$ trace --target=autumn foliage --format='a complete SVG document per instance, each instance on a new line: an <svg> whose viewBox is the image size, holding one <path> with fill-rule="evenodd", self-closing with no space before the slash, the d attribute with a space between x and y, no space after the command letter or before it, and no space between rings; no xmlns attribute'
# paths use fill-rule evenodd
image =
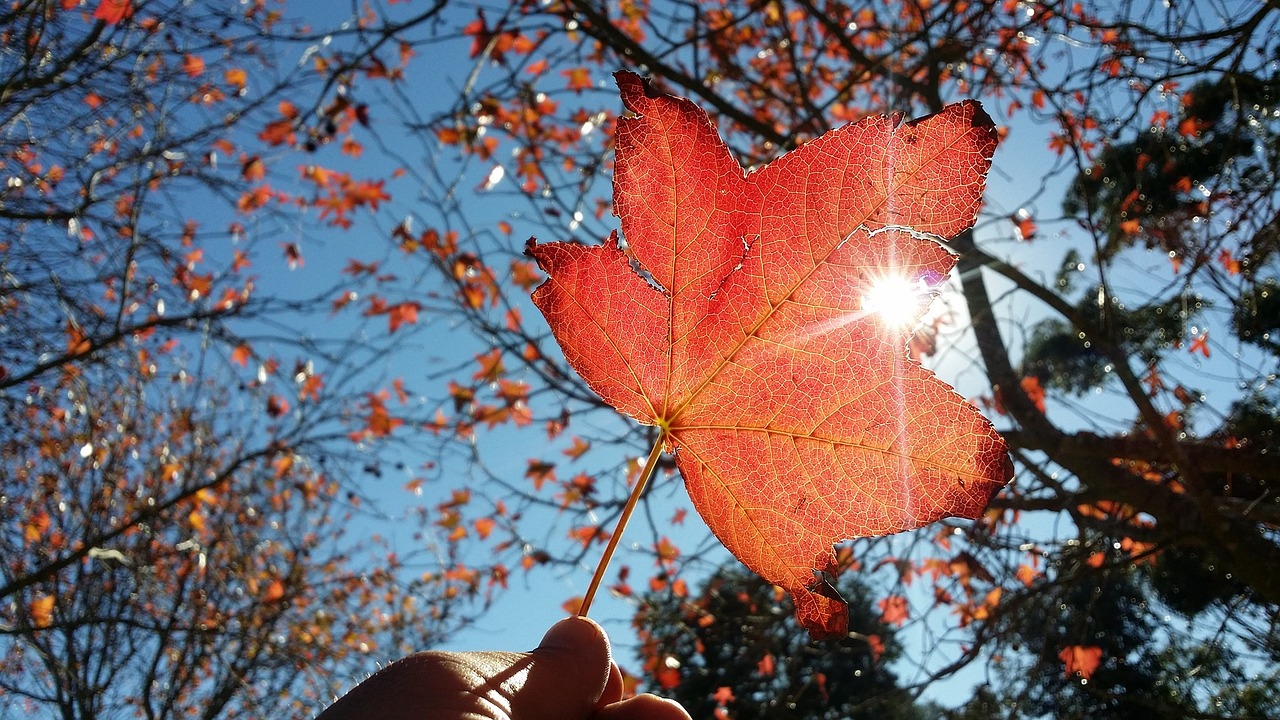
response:
<svg viewBox="0 0 1280 720"><path fill-rule="evenodd" d="M634 618L638 636L657 636L652 603L667 603L684 639L748 624L762 642L734 647L733 675L698 675L718 650L694 641L620 658L641 685L694 694L709 715L796 706L842 718L846 668L909 681L915 709L887 682L869 688L897 708L956 718L1277 716L1280 495L1276 495L1280 116L1280 13L1273 3L927 2L876 0L457 2L378 0L354 4L154 0L48 0L9 3L0 14L0 558L0 714L179 717L309 715L390 656L427 646L476 620L508 630L510 618L483 614L503 593L552 617L583 591L604 547L620 544L591 615ZM857 602L840 657L861 665L806 665L823 651L797 631L786 594L759 580L710 583L731 560L712 530L759 572L818 603ZM860 299L871 266L917 270L911 327L889 332L864 316ZM623 537L613 531L648 464L649 480ZM697 625L721 599L748 617ZM1009 451L1014 478L979 509L1005 474L993 428ZM974 693L941 697L933 682L950 678ZM886 469L894 450L913 473Z"/></svg>
<svg viewBox="0 0 1280 720"><path fill-rule="evenodd" d="M359 106L351 101L356 68L347 68L342 94L327 84L341 72L308 65L283 74L273 71L301 26L264 2L230 6L149 0L13 3L0 12L3 43L0 165L7 180L0 193L0 526L0 712L74 717L209 717L309 713L332 697L330 673L358 670L374 652L399 652L433 642L463 617L462 601L484 592L446 558L403 572L426 548L392 551L385 539L344 532L374 506L357 478L379 460L353 443L377 441L402 424L383 403L396 383L385 375L352 376L364 352L386 352L415 326L414 300L383 293L384 307L367 313L376 340L354 325L303 337L290 328L324 325L333 296L352 287L342 275L312 279L316 297L287 297L278 278L305 265L297 234L277 235L274 223L286 215L305 225L347 227L389 198L383 183L325 164L358 153ZM379 37L383 24L371 21L360 30ZM321 159L322 145L344 151Z"/></svg>

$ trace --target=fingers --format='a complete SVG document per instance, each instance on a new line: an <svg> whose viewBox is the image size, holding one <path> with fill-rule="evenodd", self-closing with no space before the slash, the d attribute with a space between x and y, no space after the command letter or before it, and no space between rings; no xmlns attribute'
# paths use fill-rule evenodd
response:
<svg viewBox="0 0 1280 720"><path fill-rule="evenodd" d="M644 694L606 706L598 710L595 715L591 716L591 720L691 720L690 715L677 703L649 694Z"/></svg>
<svg viewBox="0 0 1280 720"><path fill-rule="evenodd" d="M623 693L623 678L617 665L612 662L610 646L604 632L595 622L585 618L569 618L554 625L534 652L528 680L517 697L520 707L513 705L513 719L534 720L588 717L576 700L591 700L584 710L596 709L590 720L690 720L689 714L676 703L647 694L620 701ZM565 703L571 697L576 702L572 706Z"/></svg>
<svg viewBox="0 0 1280 720"><path fill-rule="evenodd" d="M527 664L525 655L516 653L476 652L459 653L430 651L412 655L383 668L350 691L327 709L317 720L356 720L376 717L382 720L409 720L423 717L458 718L505 718L511 702L510 696L518 686L512 682Z"/></svg>
<svg viewBox="0 0 1280 720"><path fill-rule="evenodd" d="M374 717L389 720L426 717L552 720L689 720L689 715L676 704L647 694L619 702L624 690L621 673L612 661L609 643L601 627L587 618L570 618L556 623L545 635L538 648L529 653L483 652L424 652L403 659L374 674L325 711L319 720L343 720Z"/></svg>
<svg viewBox="0 0 1280 720"><path fill-rule="evenodd" d="M622 699L624 691L624 686L623 677L620 669L615 662L610 662L610 673L604 689L596 705L597 709L616 702Z"/></svg>
<svg viewBox="0 0 1280 720"><path fill-rule="evenodd" d="M522 688L512 697L512 716L521 720L559 720L571 718L587 718L602 700L615 699L621 695L621 679L619 675L616 686L611 682L614 671L608 641L601 627L587 618L573 617L558 622L547 632L538 648L528 655L530 660ZM613 698L606 697L607 691L615 694Z"/></svg>

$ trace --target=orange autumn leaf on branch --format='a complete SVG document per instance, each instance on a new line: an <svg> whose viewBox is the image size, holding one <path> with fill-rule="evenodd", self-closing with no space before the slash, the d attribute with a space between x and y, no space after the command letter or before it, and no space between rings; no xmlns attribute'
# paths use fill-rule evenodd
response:
<svg viewBox="0 0 1280 720"><path fill-rule="evenodd" d="M528 251L550 277L533 293L568 361L594 391L618 410L661 431L659 449L673 453L695 507L722 542L748 567L793 594L799 620L816 638L847 633L847 607L824 577L839 571L832 545L846 538L899 532L949 516L976 517L1012 473L1005 444L979 412L905 353L911 323L883 323L865 296L885 277L910 290L911 320L917 319L956 261L949 251L925 236L949 237L973 225L996 141L992 122L975 102L952 105L938 115L906 123L896 117L873 117L828 133L760 169L745 174L703 111L687 100L660 94L635 74L617 73L623 103L634 115L618 121L614 201L622 226L603 246L531 242Z"/></svg>

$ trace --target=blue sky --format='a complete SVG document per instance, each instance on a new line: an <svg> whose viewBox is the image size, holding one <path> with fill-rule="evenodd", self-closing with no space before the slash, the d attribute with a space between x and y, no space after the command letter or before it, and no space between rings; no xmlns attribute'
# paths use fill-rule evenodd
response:
<svg viewBox="0 0 1280 720"><path fill-rule="evenodd" d="M271 234L302 243L307 266L296 273L273 273L263 281L263 291L305 295L313 290L311 277L335 278L349 258L383 261L386 269L396 271L397 255L383 241L405 216L428 225L449 226L463 221L469 228L492 228L500 219L512 223L514 239L539 233L541 219L528 216L530 205L508 194L511 172L490 192L475 190L490 176L494 163L461 158L454 149L434 145L430 138L400 136L393 115L379 116L375 107L373 135L356 137L367 145L360 160L339 159L335 148L322 149L320 157L360 176L386 177L395 166L379 151L378 142L422 163L387 187L396 200L375 217L361 215L351 230L315 235L286 223ZM1067 248L1074 247L1087 259L1093 246L1074 223L1059 218L1061 197L1074 172L1070 165L1046 169L1055 159L1045 147L1054 128L1035 124L1025 114L1016 117L996 154L989 181L987 207L979 221L978 236L988 250L1036 278L1052 278ZM509 591L500 595L492 608L474 624L448 640L445 649L525 649L535 646L546 628L564 615L560 603L585 591L596 555L588 552L580 568L543 569L529 577L514 572ZM440 397L439 369L467 364L486 345L463 329L424 315L422 332L399 354L375 358L368 369L375 374L404 378L409 389ZM468 54L470 39L461 36L423 48L410 66L403 92L425 113L441 110L478 68ZM674 477L658 482L641 523L655 526L684 549L707 548L705 568L729 556L713 542ZM521 484L527 457L557 459L566 473L579 469L560 455L570 435L548 444L543 433L501 430L480 433L475 446L490 472ZM478 476L461 452L432 472L420 496L409 494L402 485L418 475L416 463L378 479L362 479L362 490L377 498L392 517L407 503L435 504L462 479ZM961 318L945 335L942 350L927 363L968 398L990 392ZM613 635L625 666L634 636L629 626L632 608L626 601L603 595L591 613ZM436 194L438 187L422 193L432 181L428 165L440 179L462 176L457 185L458 208L442 209L413 199ZM1173 274L1158 256L1148 264L1133 266L1117 285L1141 286L1154 278L1170 283ZM1078 417L1080 428L1115 410L1109 421L1118 428L1127 422L1128 408L1101 397L1088 399L1090 415ZM1021 210L1029 212L1041 228L1032 243L1019 240L1008 217ZM640 555L615 559L607 583L621 564L633 564L633 585L642 586L653 560ZM318 27L346 16L350 4L317 2L313 6ZM1008 309L1012 319L1023 325L1044 316L1044 310L1031 305ZM1214 376L1201 372L1207 383L1231 383L1229 353L1223 352ZM647 527L632 527L623 540L623 549L649 543L652 536ZM930 626L920 625L901 637L908 646L930 642ZM319 328L302 328L302 332L342 333L350 330L341 317ZM889 541L905 548L919 537L937 534L936 526ZM452 11L445 15L445 27L461 28L474 16ZM394 544L409 551L417 543L407 522ZM596 431L615 433L628 421L601 419ZM667 521L678 507L690 510L682 527L671 527ZM548 542L565 542L563 524L550 523ZM368 531L396 534L380 520L369 520ZM616 219L606 216L601 223L586 222L592 229L616 228ZM620 474L601 467L584 469L599 470L621 490ZM529 323L541 322L535 310L525 302L521 307ZM610 79L599 77L601 92L613 92ZM1092 276L1087 261L1080 273L1084 286ZM607 463L620 463L637 453L621 453ZM1051 534L1053 527L1029 528L1029 532ZM962 312L962 303L952 296L949 306ZM569 112L571 100L563 97L562 111ZM1197 359L1182 358L1192 372ZM1050 412L1066 410L1050 400ZM999 108L987 107L1000 123ZM976 676L955 681L971 685Z"/></svg>

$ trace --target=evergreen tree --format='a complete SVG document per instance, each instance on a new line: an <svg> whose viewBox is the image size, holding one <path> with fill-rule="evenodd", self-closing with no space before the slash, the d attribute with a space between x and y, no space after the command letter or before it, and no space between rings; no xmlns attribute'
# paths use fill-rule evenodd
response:
<svg viewBox="0 0 1280 720"><path fill-rule="evenodd" d="M634 620L642 638L646 672L663 693L684 705L694 718L729 717L739 720L762 720L868 718L906 720L930 716L931 709L919 706L887 667L901 650L891 627L884 623L870 601L868 591L851 572L843 575L838 592L849 602L850 636L838 641L812 643L796 622L790 596L741 567L724 567L709 578L696 594L683 598L670 589L646 594Z"/></svg>

